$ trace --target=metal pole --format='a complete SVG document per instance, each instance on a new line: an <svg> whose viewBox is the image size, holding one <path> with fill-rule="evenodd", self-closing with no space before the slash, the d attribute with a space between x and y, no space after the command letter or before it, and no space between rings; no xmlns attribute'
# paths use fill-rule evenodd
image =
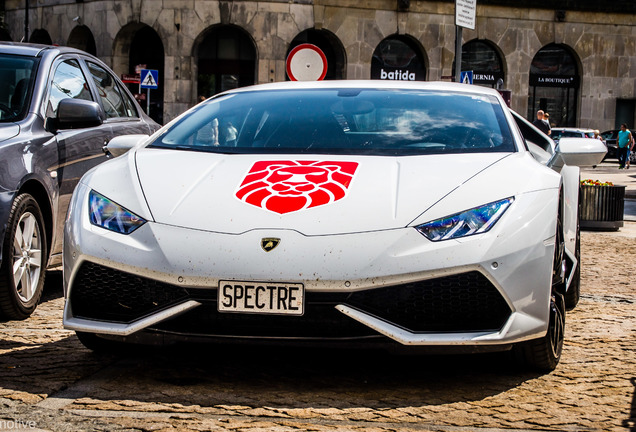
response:
<svg viewBox="0 0 636 432"><path fill-rule="evenodd" d="M147 115L149 115L150 99L150 88L147 88L147 107L146 112L147 110Z"/></svg>
<svg viewBox="0 0 636 432"><path fill-rule="evenodd" d="M29 38L29 0L25 0L25 9L24 30L25 33L23 42L28 42Z"/></svg>
<svg viewBox="0 0 636 432"><path fill-rule="evenodd" d="M461 69L462 47L462 37L463 37L462 33L463 27L456 25L456 33L455 56L455 62L454 81L459 83L461 75Z"/></svg>

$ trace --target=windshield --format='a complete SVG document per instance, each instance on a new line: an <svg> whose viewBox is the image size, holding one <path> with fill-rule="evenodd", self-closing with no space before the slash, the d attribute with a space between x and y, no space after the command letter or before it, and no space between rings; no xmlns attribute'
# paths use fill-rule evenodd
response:
<svg viewBox="0 0 636 432"><path fill-rule="evenodd" d="M11 55L0 54L0 122L10 122L20 120L25 117L30 99L31 90L37 64L37 59Z"/></svg>
<svg viewBox="0 0 636 432"><path fill-rule="evenodd" d="M151 146L222 153L289 153L407 155L442 153L492 152L511 152L516 150L502 107L495 97L480 95L424 90L328 89L293 89L245 92L223 96L203 103L160 136Z"/></svg>

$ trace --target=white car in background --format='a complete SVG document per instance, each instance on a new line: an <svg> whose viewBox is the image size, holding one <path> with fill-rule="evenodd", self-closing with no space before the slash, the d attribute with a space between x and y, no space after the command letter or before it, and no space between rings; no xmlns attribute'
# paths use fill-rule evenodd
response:
<svg viewBox="0 0 636 432"><path fill-rule="evenodd" d="M530 367L551 371L559 361L563 342L566 302L573 307L578 299L578 168L569 164L595 165L606 152L600 140L563 140L557 152L552 141L509 109L496 91L462 84L361 81L331 81L315 83L279 83L236 89L200 103L148 139L136 136L113 139L107 148L118 157L85 174L73 197L65 233L64 267L65 297L64 323L90 349L107 349L122 343L166 343L191 340L306 343L317 342L470 350L518 350Z"/></svg>

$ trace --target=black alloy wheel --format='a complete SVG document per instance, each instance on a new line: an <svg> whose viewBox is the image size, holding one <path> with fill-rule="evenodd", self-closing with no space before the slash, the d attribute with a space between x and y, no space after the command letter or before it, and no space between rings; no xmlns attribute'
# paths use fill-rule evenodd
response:
<svg viewBox="0 0 636 432"><path fill-rule="evenodd" d="M575 256L577 263L568 288L564 296L565 304L566 311L572 310L576 307L580 299L580 270L581 266L580 249L580 236L579 217L577 213L576 239Z"/></svg>

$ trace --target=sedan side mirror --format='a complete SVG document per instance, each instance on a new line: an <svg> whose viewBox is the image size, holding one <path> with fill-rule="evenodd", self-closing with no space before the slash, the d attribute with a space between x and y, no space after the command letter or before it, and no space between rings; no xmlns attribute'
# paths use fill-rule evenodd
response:
<svg viewBox="0 0 636 432"><path fill-rule="evenodd" d="M74 129L94 127L101 125L103 122L102 112L101 108L96 102L78 99L67 98L60 101L58 107L57 116L51 124L56 131L60 129Z"/></svg>

